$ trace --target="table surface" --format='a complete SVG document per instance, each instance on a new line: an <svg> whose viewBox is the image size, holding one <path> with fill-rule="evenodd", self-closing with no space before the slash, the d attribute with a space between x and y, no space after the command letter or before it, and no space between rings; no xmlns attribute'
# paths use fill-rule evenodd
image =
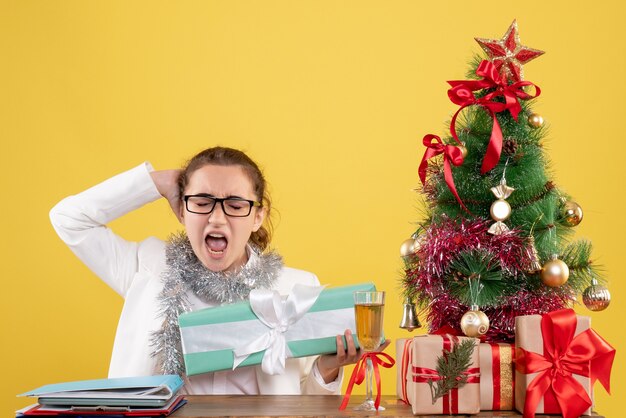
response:
<svg viewBox="0 0 626 418"><path fill-rule="evenodd" d="M267 395L197 395L193 396L186 396L188 403L170 416L174 418L240 417L321 417L376 416L413 417L411 407L398 400L395 396L383 396L380 404L387 409L377 412L352 411L352 408L364 400L364 396L355 395L351 397L349 406L342 412L338 409L342 401L342 396L284 395L271 396ZM490 418L503 417L522 417L519 413L512 411L483 411L473 417ZM538 418L546 418L555 417L554 415L538 415ZM593 418L603 418L595 413ZM471 416L469 415L456 415L460 416Z"/></svg>

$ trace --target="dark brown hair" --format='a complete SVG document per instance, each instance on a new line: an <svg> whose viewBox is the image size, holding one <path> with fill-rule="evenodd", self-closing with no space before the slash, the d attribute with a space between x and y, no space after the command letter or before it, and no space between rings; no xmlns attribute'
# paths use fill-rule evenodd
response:
<svg viewBox="0 0 626 418"><path fill-rule="evenodd" d="M182 169L178 180L178 184L180 196L182 196L187 185L190 177L195 171L207 165L229 166L234 165L242 167L249 179L252 183L254 192L264 208L266 209L266 214L264 222L258 231L252 233L250 239L251 242L262 251L266 249L270 243L272 234L271 209L271 200L267 188L267 183L261 170L256 163L243 152L236 149L224 147L213 147L204 150L197 154L188 161Z"/></svg>

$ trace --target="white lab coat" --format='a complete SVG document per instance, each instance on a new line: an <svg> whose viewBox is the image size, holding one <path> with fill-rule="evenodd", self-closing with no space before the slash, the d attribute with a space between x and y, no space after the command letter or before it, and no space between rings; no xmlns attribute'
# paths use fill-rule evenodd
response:
<svg viewBox="0 0 626 418"><path fill-rule="evenodd" d="M161 275L165 268L165 243L157 238L151 237L139 242L129 242L112 232L106 224L148 203L161 198L149 174L152 169L149 163L144 163L76 195L65 198L51 210L50 217L54 228L60 237L79 258L98 276L125 299L115 338L108 377L140 376L158 374L155 360L151 355L150 338L153 332L160 329L162 321L158 316L159 303L157 298L162 288ZM342 371L334 382L325 384L315 364L316 357L287 359L285 374L271 376L262 372L260 365L228 371L204 374L187 378L185 389L186 393L223 394L340 394ZM282 294L288 294L295 283L318 285L319 281L313 273L284 267L274 287ZM194 310L211 306L189 293L189 298ZM250 253L249 262L254 262L254 253Z"/></svg>

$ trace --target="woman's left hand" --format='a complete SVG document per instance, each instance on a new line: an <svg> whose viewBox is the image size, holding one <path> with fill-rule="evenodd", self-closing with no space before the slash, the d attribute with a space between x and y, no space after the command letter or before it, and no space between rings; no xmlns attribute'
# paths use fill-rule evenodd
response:
<svg viewBox="0 0 626 418"><path fill-rule="evenodd" d="M345 339L347 343L347 347L344 346L342 335L337 335L337 353L320 356L317 362L317 366L320 373L326 383L330 383L336 379L339 373L339 369L343 366L357 363L362 356L362 352L360 349L356 349L351 331L348 328L344 333ZM390 340L385 340L381 345L377 351L382 351L390 344Z"/></svg>

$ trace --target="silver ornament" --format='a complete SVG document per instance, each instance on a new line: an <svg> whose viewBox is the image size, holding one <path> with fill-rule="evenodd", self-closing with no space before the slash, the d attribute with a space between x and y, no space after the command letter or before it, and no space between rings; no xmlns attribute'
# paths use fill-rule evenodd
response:
<svg viewBox="0 0 626 418"><path fill-rule="evenodd" d="M609 306L611 300L611 296L609 290L605 287L599 284L595 278L592 278L591 285L584 290L582 297L583 302L588 309L592 311L601 311L605 309Z"/></svg>
<svg viewBox="0 0 626 418"><path fill-rule="evenodd" d="M416 329L421 327L416 311L415 305L411 299L407 297L404 302L403 307L403 313L399 327L407 330L411 332Z"/></svg>

